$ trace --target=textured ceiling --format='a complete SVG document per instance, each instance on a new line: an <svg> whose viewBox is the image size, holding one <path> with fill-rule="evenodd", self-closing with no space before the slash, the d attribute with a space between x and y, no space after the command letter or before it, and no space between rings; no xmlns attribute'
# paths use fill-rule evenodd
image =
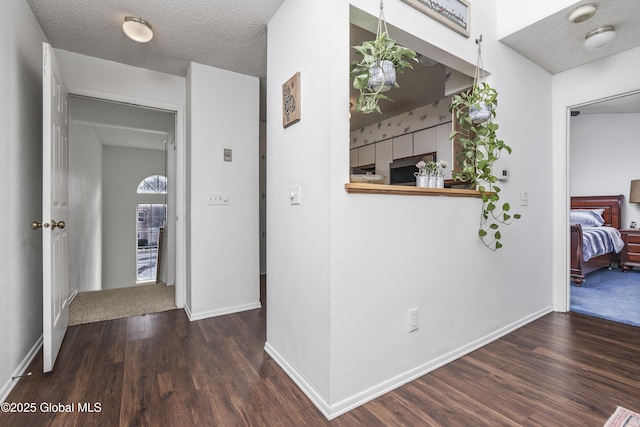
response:
<svg viewBox="0 0 640 427"><path fill-rule="evenodd" d="M76 0L26 0L51 44L57 48L104 59L181 76L185 76L190 61L261 78L266 78L267 24L284 0L235 1L221 0L102 0L98 1ZM138 16L150 23L154 31L154 37L148 44L139 44L128 39L121 30L121 25L126 15Z"/></svg>
<svg viewBox="0 0 640 427"><path fill-rule="evenodd" d="M640 46L640 2L636 0L583 0L557 13L520 30L500 40L522 55L551 73L554 74ZM586 50L582 45L585 34L601 26L614 25L617 35L612 44L608 47L593 51ZM593 4L597 6L597 11L593 17L581 23L570 23L568 17L575 8L584 4Z"/></svg>

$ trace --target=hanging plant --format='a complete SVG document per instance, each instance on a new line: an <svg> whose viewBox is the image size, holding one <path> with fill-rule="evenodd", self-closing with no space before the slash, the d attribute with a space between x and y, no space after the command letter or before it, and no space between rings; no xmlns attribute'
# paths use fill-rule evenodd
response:
<svg viewBox="0 0 640 427"><path fill-rule="evenodd" d="M376 112L381 113L378 103L381 99L391 100L382 93L394 87L399 87L396 81L396 71L402 72L407 67L412 68L410 61L413 60L417 62L416 53L412 50L399 45L389 37L386 22L384 18L383 5L381 0L376 40L370 41L364 41L361 46L352 46L363 58L359 61L352 61L349 74L353 77L353 87L361 92L354 107L359 111L365 114Z"/></svg>
<svg viewBox="0 0 640 427"><path fill-rule="evenodd" d="M458 137L461 150L457 158L461 167L460 171L453 173L453 178L466 182L481 193L482 203L478 236L486 247L494 251L502 247L500 225L510 225L514 220L521 218L521 214L511 214L510 203L500 203L500 188L495 185L499 179L493 174L493 166L504 151L511 155L512 149L497 136L498 125L495 121L498 92L485 82L478 83L480 78L479 74L482 69L480 39L475 41L478 45L478 63L472 89L454 96L450 109L459 129L451 133L450 138Z"/></svg>

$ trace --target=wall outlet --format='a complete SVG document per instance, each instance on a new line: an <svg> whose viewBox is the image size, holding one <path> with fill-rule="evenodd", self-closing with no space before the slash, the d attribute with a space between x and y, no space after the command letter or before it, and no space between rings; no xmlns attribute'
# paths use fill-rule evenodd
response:
<svg viewBox="0 0 640 427"><path fill-rule="evenodd" d="M415 331L419 329L419 308L414 308L409 310L409 332L411 332Z"/></svg>

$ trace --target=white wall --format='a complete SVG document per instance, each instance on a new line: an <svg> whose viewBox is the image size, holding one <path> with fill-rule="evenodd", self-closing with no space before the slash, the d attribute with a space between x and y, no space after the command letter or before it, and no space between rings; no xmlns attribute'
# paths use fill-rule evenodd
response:
<svg viewBox="0 0 640 427"><path fill-rule="evenodd" d="M92 57L63 50L55 49L55 54L61 68L65 81L71 93L78 93L79 91L100 92L117 95L123 98L140 99L184 106L185 102L185 78Z"/></svg>
<svg viewBox="0 0 640 427"><path fill-rule="evenodd" d="M640 68L640 47L625 52L554 75L553 82L552 112L553 116L552 131L552 156L553 190L551 194L553 201L553 261L554 306L559 310L566 311L569 307L569 283L568 244L569 172L572 168L569 156L571 150L569 120L569 109L610 97L640 90L640 79L637 74L629 71Z"/></svg>
<svg viewBox="0 0 640 427"><path fill-rule="evenodd" d="M640 114L583 114L571 118L570 132L571 136L570 177L570 196L615 195L622 194L625 198L622 205L622 226L627 229L631 221L640 222L640 211L637 204L628 202L629 197L630 181L640 177L640 172L637 161L640 157L640 146L639 142L640 128Z"/></svg>
<svg viewBox="0 0 640 427"><path fill-rule="evenodd" d="M258 184L259 108L259 80L255 78L198 64L192 63L187 77L189 128L188 140L191 172L190 213L190 262L191 288L187 303L190 319L196 319L260 307L259 298L259 234L258 230L259 204ZM207 206L207 196L213 193L229 195L228 206ZM223 161L224 149L232 149L232 162Z"/></svg>
<svg viewBox="0 0 640 427"><path fill-rule="evenodd" d="M321 404L330 400L330 344L329 340L330 314L329 295L330 271L330 216L331 161L347 161L344 171L348 174L349 136L348 126L342 136L343 149L332 158L330 143L333 125L331 116L337 112L343 125L348 125L348 92L336 100L333 94L335 68L342 68L347 76L347 62L339 62L346 48L333 52L334 39L348 36L348 22L346 4L339 7L333 2L293 0L284 2L268 26L268 68L267 133L269 140L267 162L267 266L268 273L267 294L267 347L271 355L291 366L290 375L297 375L309 385L306 389L316 393L315 401ZM300 71L300 104L301 120L285 129L282 124L282 84ZM289 195L290 187L300 185L301 205L291 205ZM331 31L326 31L328 22L332 22ZM348 90L348 82L344 81L344 89Z"/></svg>
<svg viewBox="0 0 640 427"><path fill-rule="evenodd" d="M437 198L411 198L349 195L336 189L332 194L333 217L332 250L333 272L331 313L332 347L332 403L338 411L358 403L357 392L377 394L393 384L435 367L445 359L464 352L474 345L493 339L500 331L525 322L549 310L551 306L550 268L551 258L546 253L552 238L549 230L551 205L545 196L551 187L550 177L539 175L530 163L545 164L550 156L550 116L546 107L550 103L551 80L550 75L496 41L495 1L474 2L471 38L465 39L451 33L438 39L433 28L443 26L427 17L417 18L414 10L398 6L397 10L385 7L385 15L405 24L402 29L470 62L476 62L474 37L483 34L483 57L486 68L492 73L491 82L501 95L496 121L501 127L497 134L513 148L513 154L500 163L511 170L511 177L501 185L502 200L509 201L525 218L503 230L505 249L494 254L483 247L475 233L480 205L477 199ZM407 333L409 308L420 307L421 330L412 334ZM519 191L528 191L530 200L529 207L518 207ZM527 259L537 259L537 267L523 274ZM533 84L538 89L525 100L520 94ZM532 122L539 126L536 134L521 131ZM533 107L529 116L520 113L527 103ZM362 247L376 250L352 251L355 241ZM375 6L368 4L369 12L375 14ZM497 274L478 275L480 271Z"/></svg>
<svg viewBox="0 0 640 427"><path fill-rule="evenodd" d="M316 1L286 0L269 25L269 80L268 121L269 149L268 198L268 349L330 418L420 375L551 310L551 203L546 194L551 190L551 177L540 173L532 164L549 165L551 154L551 75L497 42L495 0L473 2L472 35L466 39L400 1L384 4L388 22L407 31L393 38L402 38L409 47L431 45L455 55L449 63L472 64L476 62L474 37L483 33L484 62L500 95L498 134L513 148L513 155L501 162L511 170L511 178L503 184L501 194L524 218L503 231L504 249L495 253L486 249L476 237L480 200L449 197L414 197L348 194L343 190L349 174L348 71L348 5ZM298 70L302 76L302 121L283 131L281 123L279 92L282 83ZM420 307L420 331L408 334L408 309ZM290 206L287 197L289 185L302 185L302 205ZM378 3L362 0L351 0L351 4L373 16L378 14ZM529 191L529 207L518 207L519 192ZM328 72L321 91L317 91L318 69ZM330 20L335 23L328 37L322 23ZM537 132L522 132L536 122ZM305 46L321 46L310 55ZM537 259L536 268L527 267L530 259ZM521 113L529 105L532 113Z"/></svg>
<svg viewBox="0 0 640 427"><path fill-rule="evenodd" d="M102 160L103 205L102 218L102 240L103 248L102 289L110 289L135 286L136 282L136 274L137 216L136 209L138 203L155 203L160 204L168 202L165 195L137 195L137 188L140 182L148 176L165 175L165 152L158 150L150 150L112 146L104 146Z"/></svg>
<svg viewBox="0 0 640 427"><path fill-rule="evenodd" d="M70 109L69 144L69 224L74 224L69 229L69 288L71 293L78 292L96 291L102 289L102 226L103 222L102 181L102 145L93 127L75 123L73 117L76 98L71 97L69 101Z"/></svg>
<svg viewBox="0 0 640 427"><path fill-rule="evenodd" d="M42 337L42 269L38 267L42 258L42 235L40 231L31 231L30 221L41 221L42 197L42 132L40 124L42 120L42 43L46 40L27 4L22 0L8 0L3 2L0 17L0 89L5 101L0 104L0 127L3 131L3 152L0 158L0 197L1 203L0 218L4 227L3 237L0 241L0 270L2 274L2 297L0 301L0 343L0 401L4 400L15 383L10 378L25 369L37 350Z"/></svg>

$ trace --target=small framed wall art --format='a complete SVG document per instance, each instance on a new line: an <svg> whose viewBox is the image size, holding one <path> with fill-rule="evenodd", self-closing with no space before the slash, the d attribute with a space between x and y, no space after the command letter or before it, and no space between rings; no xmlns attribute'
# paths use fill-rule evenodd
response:
<svg viewBox="0 0 640 427"><path fill-rule="evenodd" d="M464 0L402 0L406 3L457 32L468 38L470 35L469 29L470 15L470 5L468 1Z"/></svg>
<svg viewBox="0 0 640 427"><path fill-rule="evenodd" d="M283 124L284 129L300 120L300 72L298 72L284 83L282 87Z"/></svg>

